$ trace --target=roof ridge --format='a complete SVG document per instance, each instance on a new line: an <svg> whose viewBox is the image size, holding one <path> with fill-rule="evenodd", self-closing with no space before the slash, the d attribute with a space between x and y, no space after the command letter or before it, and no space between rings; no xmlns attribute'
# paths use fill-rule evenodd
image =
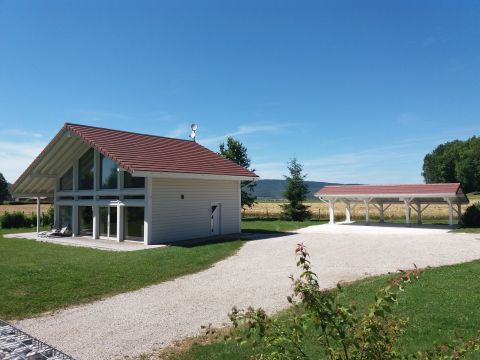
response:
<svg viewBox="0 0 480 360"><path fill-rule="evenodd" d="M191 142L201 145L201 144L192 141L187 139L183 139L165 136L152 134L143 133L125 130L121 130L103 127L97 126L87 125L75 123L66 122L63 126L77 126L90 128L97 129L112 131L126 133L144 136L146 136L158 138L162 138L176 140L180 141Z"/></svg>

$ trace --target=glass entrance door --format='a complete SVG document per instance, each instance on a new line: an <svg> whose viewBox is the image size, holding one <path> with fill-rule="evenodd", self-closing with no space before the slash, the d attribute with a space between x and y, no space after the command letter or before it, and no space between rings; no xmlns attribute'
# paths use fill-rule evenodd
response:
<svg viewBox="0 0 480 360"><path fill-rule="evenodd" d="M99 233L101 237L105 237L109 239L114 239L117 235L117 207L111 207L105 206L107 207L100 207L99 211L100 219L99 223L100 229Z"/></svg>

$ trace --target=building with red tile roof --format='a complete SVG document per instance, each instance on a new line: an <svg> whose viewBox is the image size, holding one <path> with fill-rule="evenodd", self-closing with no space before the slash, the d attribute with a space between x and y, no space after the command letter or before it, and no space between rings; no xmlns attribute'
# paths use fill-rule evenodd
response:
<svg viewBox="0 0 480 360"><path fill-rule="evenodd" d="M120 241L127 239L140 241L150 244L239 232L241 217L241 180L257 180L257 175L193 141L75 124L66 123L63 127L13 185L12 192L15 197L53 197L55 206L55 225L60 226L70 226L74 236L90 236L94 238L104 238Z"/></svg>

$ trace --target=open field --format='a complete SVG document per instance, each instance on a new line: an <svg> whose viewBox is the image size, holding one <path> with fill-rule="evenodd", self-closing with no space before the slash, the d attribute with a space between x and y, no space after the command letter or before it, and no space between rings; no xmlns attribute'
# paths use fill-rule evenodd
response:
<svg viewBox="0 0 480 360"><path fill-rule="evenodd" d="M282 210L281 205L287 203L283 201L259 201L251 208L247 208L243 213L244 217L279 217ZM422 215L424 220L443 220L448 219L448 209L447 205L430 205ZM313 215L313 219L328 219L329 215L328 204L318 201L312 201L305 204L309 206ZM400 204L394 204L385 213L385 221L405 219L405 206ZM364 220L365 208L363 204L355 204L351 206L352 214L352 220ZM341 221L345 219L345 205L340 202L335 203L335 216L337 221ZM372 219L379 219L379 211L371 204L369 214ZM480 195L468 195L471 203L480 202ZM417 220L416 212L412 210L411 214L412 222ZM462 212L468 207L463 205ZM454 212L455 218L456 220L456 213Z"/></svg>
<svg viewBox="0 0 480 360"><path fill-rule="evenodd" d="M5 212L17 212L17 211L25 213L27 215L29 215L33 213L36 213L36 204L23 204L21 205L0 205L0 215L4 213ZM47 204L41 204L41 209L42 213L47 213L50 208L53 205Z"/></svg>
<svg viewBox="0 0 480 360"><path fill-rule="evenodd" d="M480 300L480 283L474 280L480 275L480 260L468 263L428 269L417 283L407 287L406 291L400 295L399 305L395 310L396 314L409 319L405 334L399 342L398 347L400 353L406 353L431 348L434 343L452 342L456 337L464 337L468 338L478 334L478 325L480 321L480 311L477 304ZM248 346L239 346L234 342L223 342L223 336L227 333L227 329L221 329L217 334L202 336L188 339L158 353L158 360L241 360L261 351L261 347L255 350ZM355 301L359 309L363 309L374 301L375 292L384 287L389 277L385 276L378 276L355 282L345 287L344 300L348 302ZM312 334L307 347L312 358L321 359L322 350L318 346ZM480 351L467 357L467 359L480 359ZM281 315L288 316L288 311Z"/></svg>

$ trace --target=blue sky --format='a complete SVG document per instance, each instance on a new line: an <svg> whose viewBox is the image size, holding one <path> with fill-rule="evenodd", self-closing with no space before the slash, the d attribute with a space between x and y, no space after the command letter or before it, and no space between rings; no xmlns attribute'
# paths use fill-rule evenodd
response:
<svg viewBox="0 0 480 360"><path fill-rule="evenodd" d="M40 1L0 0L0 170L10 182L14 181L65 122L71 122L185 138L193 121L199 124L198 141L215 151L226 136L233 135L246 145L254 167L262 178L279 178L286 173L286 161L295 156L303 163L309 180L362 183L420 183L423 157L439 143L457 138L464 139L480 133L480 1L249 1L158 1Z"/></svg>

